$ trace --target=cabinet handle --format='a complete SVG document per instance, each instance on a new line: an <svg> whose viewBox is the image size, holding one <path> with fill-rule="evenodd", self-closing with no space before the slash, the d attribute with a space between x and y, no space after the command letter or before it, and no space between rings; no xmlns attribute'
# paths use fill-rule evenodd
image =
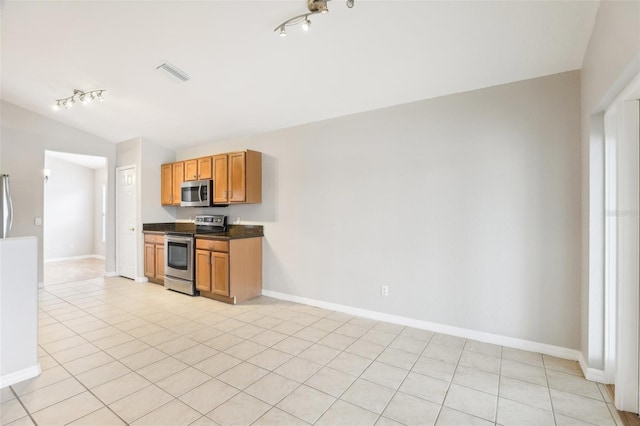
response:
<svg viewBox="0 0 640 426"><path fill-rule="evenodd" d="M233 190L229 191L229 198L232 198L233 196L233 191L231 191Z"/></svg>

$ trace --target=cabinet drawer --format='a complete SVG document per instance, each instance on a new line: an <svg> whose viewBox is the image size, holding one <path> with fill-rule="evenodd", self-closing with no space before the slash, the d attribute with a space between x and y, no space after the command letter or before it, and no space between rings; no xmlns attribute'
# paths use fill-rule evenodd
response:
<svg viewBox="0 0 640 426"><path fill-rule="evenodd" d="M145 234L144 238L144 242L147 243L164 244L164 235L154 234Z"/></svg>
<svg viewBox="0 0 640 426"><path fill-rule="evenodd" d="M196 249L203 249L212 251L227 252L229 251L229 241L222 241L202 239L196 239Z"/></svg>

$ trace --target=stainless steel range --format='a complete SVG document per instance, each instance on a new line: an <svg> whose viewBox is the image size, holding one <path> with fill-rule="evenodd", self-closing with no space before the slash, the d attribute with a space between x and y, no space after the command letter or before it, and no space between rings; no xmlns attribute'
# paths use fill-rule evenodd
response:
<svg viewBox="0 0 640 426"><path fill-rule="evenodd" d="M164 282L165 288L191 295L196 295L195 285L194 281L195 273L194 251L195 234L225 232L227 227L227 217L223 215L200 215L195 217L194 224L180 224L180 227L176 226L176 231L165 232L165 277Z"/></svg>

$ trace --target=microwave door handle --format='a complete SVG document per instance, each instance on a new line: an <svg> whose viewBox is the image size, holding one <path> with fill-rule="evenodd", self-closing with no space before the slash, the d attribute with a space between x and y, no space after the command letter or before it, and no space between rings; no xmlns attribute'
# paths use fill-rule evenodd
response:
<svg viewBox="0 0 640 426"><path fill-rule="evenodd" d="M201 184L200 183L198 191L199 199L200 203L202 204L203 201L202 196L203 185Z"/></svg>

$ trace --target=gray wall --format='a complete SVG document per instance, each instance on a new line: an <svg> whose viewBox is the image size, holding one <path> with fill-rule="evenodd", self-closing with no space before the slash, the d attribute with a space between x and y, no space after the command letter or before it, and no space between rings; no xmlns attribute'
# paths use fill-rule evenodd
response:
<svg viewBox="0 0 640 426"><path fill-rule="evenodd" d="M581 350L589 367L600 370L604 368L604 174L604 110L622 90L640 71L640 1L603 1L600 5L589 44L586 51L581 72L582 174L582 247Z"/></svg>
<svg viewBox="0 0 640 426"><path fill-rule="evenodd" d="M143 223L171 222L175 221L176 207L161 206L161 176L159 172L161 165L175 161L176 151L170 150L142 138L141 145L141 153L142 157L141 168L141 186L142 192L141 203L141 215Z"/></svg>
<svg viewBox="0 0 640 426"><path fill-rule="evenodd" d="M43 227L34 225L34 217L43 216L44 194L43 174L45 150L75 153L106 157L109 169L108 174L109 189L108 202L108 232L105 269L108 273L115 270L115 225L114 169L116 153L116 145L105 140L1 100L0 111L2 118L0 138L0 172L10 174L11 178L15 217L12 235L16 237L23 236L36 236L38 240L38 281L43 283Z"/></svg>
<svg viewBox="0 0 640 426"><path fill-rule="evenodd" d="M231 142L215 143L177 152L177 159L250 148L263 152L263 203L219 209L178 209L178 218L189 218L202 210L240 216L244 222L265 224L264 287L269 290L423 320L576 349L579 345L580 249L580 100L578 71L561 74L314 123ZM390 285L389 297L380 297L380 284Z"/></svg>
<svg viewBox="0 0 640 426"><path fill-rule="evenodd" d="M51 177L45 185L44 225L44 261L48 260L90 255L94 255L94 238L95 228L97 224L95 220L95 202L101 193L95 191L95 170L65 161L45 154L45 168L51 169Z"/></svg>

